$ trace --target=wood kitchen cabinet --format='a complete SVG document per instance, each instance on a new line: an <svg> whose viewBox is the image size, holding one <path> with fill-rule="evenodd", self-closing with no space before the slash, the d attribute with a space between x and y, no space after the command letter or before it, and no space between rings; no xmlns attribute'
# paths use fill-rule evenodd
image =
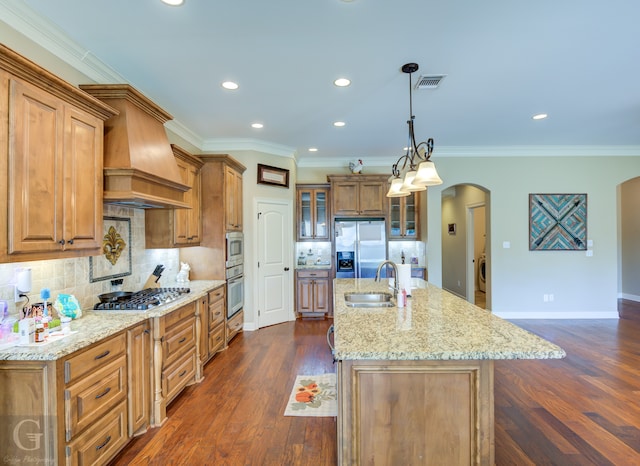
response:
<svg viewBox="0 0 640 466"><path fill-rule="evenodd" d="M225 335L226 329L226 299L225 286L223 285L208 293L208 324L207 341L208 357L210 358L215 354L223 350L226 346L226 339Z"/></svg>
<svg viewBox="0 0 640 466"><path fill-rule="evenodd" d="M338 450L338 465L383 464L494 465L494 460L493 400L493 360L410 361L406 360L344 360L337 363L339 411L337 416Z"/></svg>
<svg viewBox="0 0 640 466"><path fill-rule="evenodd" d="M311 269L307 270L296 270L296 312L301 315L306 315L321 314L326 315L331 313L331 295L329 270Z"/></svg>
<svg viewBox="0 0 640 466"><path fill-rule="evenodd" d="M0 231L7 232L0 235L0 261L5 262L82 256L98 254L102 245L103 205L103 135L104 121L118 112L114 109L49 73L4 47L0 46L0 159L7 161L0 170L0 176L8 187L0 193Z"/></svg>
<svg viewBox="0 0 640 466"><path fill-rule="evenodd" d="M224 176L224 199L225 223L227 231L242 231L243 227L243 208L242 195L243 189L242 172L231 166L226 166Z"/></svg>
<svg viewBox="0 0 640 466"><path fill-rule="evenodd" d="M361 217L365 216L374 217L385 217L387 212L386 193L388 189L388 175L328 175L327 178L331 185L332 215L335 217Z"/></svg>
<svg viewBox="0 0 640 466"><path fill-rule="evenodd" d="M128 414L129 436L141 435L146 432L150 425L151 395L151 378L152 360L150 323L146 320L132 328L127 330L128 380Z"/></svg>
<svg viewBox="0 0 640 466"><path fill-rule="evenodd" d="M184 184L191 188L184 195L184 202L190 206L186 209L150 209L145 212L145 248L166 248L190 246L199 246L202 234L201 209L201 178L200 171L203 165L203 161L173 143L171 146Z"/></svg>
<svg viewBox="0 0 640 466"><path fill-rule="evenodd" d="M202 154L198 156L204 163L201 169L201 206L202 238L200 242L200 248L180 248L180 260L189 263L191 268L190 278L194 280L225 280L225 247L226 243L225 236L228 231L242 231L242 174L247 168L228 155L218 154Z"/></svg>
<svg viewBox="0 0 640 466"><path fill-rule="evenodd" d="M420 213L419 215L420 196L418 192L413 192L405 197L388 198L388 226L389 224L388 238L391 240L397 239L402 240L415 240L419 238L420 232Z"/></svg>
<svg viewBox="0 0 640 466"><path fill-rule="evenodd" d="M239 311L227 320L226 327L226 338L227 344L239 333L243 331L244 315L244 311Z"/></svg>
<svg viewBox="0 0 640 466"><path fill-rule="evenodd" d="M126 336L123 332L61 361L64 374L64 396L65 440L67 444L65 448L66 464L104 464L118 452L129 440L127 424L127 369Z"/></svg>
<svg viewBox="0 0 640 466"><path fill-rule="evenodd" d="M0 451L9 457L25 458L25 453L36 462L61 465L94 464L107 464L130 439L130 430L128 426L130 383L138 377L130 377L129 368L137 365L128 359L137 351L128 345L128 331L122 331L57 360L47 361L0 361L0 383L4 399L0 407ZM17 428L21 432L20 443L16 443L14 435ZM134 334L140 333L132 329Z"/></svg>
<svg viewBox="0 0 640 466"><path fill-rule="evenodd" d="M330 189L329 184L298 184L296 187L297 241L330 241Z"/></svg>
<svg viewBox="0 0 640 466"><path fill-rule="evenodd" d="M197 312L197 302L194 301L181 307L170 313L160 317L153 318L153 335L154 355L153 384L154 390L153 413L153 426L160 426L166 418L166 407L185 387L198 381L197 375L200 365L198 358L198 335L196 330Z"/></svg>
<svg viewBox="0 0 640 466"><path fill-rule="evenodd" d="M209 361L216 353L223 350L226 346L226 341L225 336L226 332L225 317L226 314L225 285L221 285L210 292L199 300L199 305L201 309L199 317L201 322L200 343L199 351L200 355L200 361L202 365Z"/></svg>

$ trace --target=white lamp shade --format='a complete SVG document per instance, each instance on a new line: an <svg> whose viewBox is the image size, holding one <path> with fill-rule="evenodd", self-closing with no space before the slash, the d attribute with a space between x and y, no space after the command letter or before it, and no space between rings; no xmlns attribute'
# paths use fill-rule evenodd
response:
<svg viewBox="0 0 640 466"><path fill-rule="evenodd" d="M407 196L411 193L403 189L403 179L399 178L394 178L391 183L389 190L386 195L388 197L403 197Z"/></svg>
<svg viewBox="0 0 640 466"><path fill-rule="evenodd" d="M420 163L418 167L418 171L412 183L412 184L416 185L431 186L439 185L443 183L436 170L434 163L430 161L426 161Z"/></svg>
<svg viewBox="0 0 640 466"><path fill-rule="evenodd" d="M427 189L425 185L420 185L412 184L417 174L417 171L413 170L412 171L408 171L405 175L402 187L403 191L414 192L419 191L423 191Z"/></svg>

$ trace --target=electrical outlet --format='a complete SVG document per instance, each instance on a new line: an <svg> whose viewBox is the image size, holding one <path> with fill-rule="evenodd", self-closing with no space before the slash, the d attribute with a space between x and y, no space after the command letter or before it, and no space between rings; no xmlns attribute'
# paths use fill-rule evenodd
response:
<svg viewBox="0 0 640 466"><path fill-rule="evenodd" d="M458 280L457 285L459 287L461 287L461 282L462 281Z"/></svg>
<svg viewBox="0 0 640 466"><path fill-rule="evenodd" d="M549 300L549 296L548 294L544 294L543 296L543 300L544 302L548 302Z"/></svg>
<svg viewBox="0 0 640 466"><path fill-rule="evenodd" d="M549 301L552 302L554 301L554 294L549 294Z"/></svg>

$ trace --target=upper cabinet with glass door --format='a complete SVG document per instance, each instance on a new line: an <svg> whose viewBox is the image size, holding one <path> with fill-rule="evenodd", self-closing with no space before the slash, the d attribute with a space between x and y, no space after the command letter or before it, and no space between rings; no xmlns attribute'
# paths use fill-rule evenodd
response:
<svg viewBox="0 0 640 466"><path fill-rule="evenodd" d="M401 197L389 198L389 210L388 214L389 228L389 239L402 240L415 240L419 239L419 228L420 224L419 217L419 193L413 191L409 196Z"/></svg>
<svg viewBox="0 0 640 466"><path fill-rule="evenodd" d="M329 208L330 204L329 200L330 190L328 184L296 184L297 196L297 241L304 241L308 240L319 241L330 241L330 223Z"/></svg>

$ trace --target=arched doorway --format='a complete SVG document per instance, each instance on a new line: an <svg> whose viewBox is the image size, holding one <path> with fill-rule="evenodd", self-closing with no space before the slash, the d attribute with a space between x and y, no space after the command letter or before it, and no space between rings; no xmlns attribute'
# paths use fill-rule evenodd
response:
<svg viewBox="0 0 640 466"><path fill-rule="evenodd" d="M442 288L447 290L483 308L490 309L490 221L490 193L485 187L469 184L457 184L442 191Z"/></svg>
<svg viewBox="0 0 640 466"><path fill-rule="evenodd" d="M640 177L636 177L619 185L618 192L618 281L619 313L621 318L640 318L640 283L637 278L640 274L640 238L637 233L640 229L640 182Z"/></svg>

